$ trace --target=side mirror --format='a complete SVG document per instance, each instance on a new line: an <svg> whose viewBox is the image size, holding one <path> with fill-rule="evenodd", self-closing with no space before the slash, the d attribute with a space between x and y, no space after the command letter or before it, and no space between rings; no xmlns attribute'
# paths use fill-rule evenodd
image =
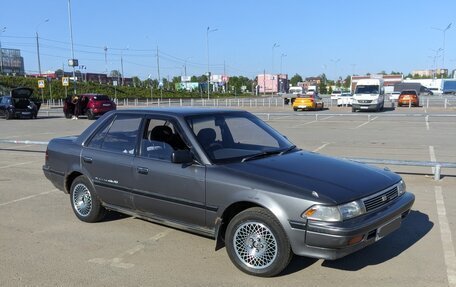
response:
<svg viewBox="0 0 456 287"><path fill-rule="evenodd" d="M177 150L172 153L171 158L172 163L185 164L192 163L193 161L193 157L192 153L188 150Z"/></svg>

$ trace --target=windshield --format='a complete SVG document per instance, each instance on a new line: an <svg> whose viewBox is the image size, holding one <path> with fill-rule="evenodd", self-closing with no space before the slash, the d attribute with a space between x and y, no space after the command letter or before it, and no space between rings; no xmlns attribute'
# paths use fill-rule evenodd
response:
<svg viewBox="0 0 456 287"><path fill-rule="evenodd" d="M288 150L293 144L261 120L247 112L229 112L218 114L186 117L186 120L188 125L193 132L200 145L211 160L215 163L239 162L246 158L258 155L262 155L266 156L279 154Z"/></svg>
<svg viewBox="0 0 456 287"><path fill-rule="evenodd" d="M289 91L291 93L302 93L303 89L301 88L290 88Z"/></svg>
<svg viewBox="0 0 456 287"><path fill-rule="evenodd" d="M96 95L95 97L94 95L92 99L96 101L109 101L109 97L105 95Z"/></svg>
<svg viewBox="0 0 456 287"><path fill-rule="evenodd" d="M355 93L358 94L378 94L379 92L379 86L377 85L357 85L356 88Z"/></svg>

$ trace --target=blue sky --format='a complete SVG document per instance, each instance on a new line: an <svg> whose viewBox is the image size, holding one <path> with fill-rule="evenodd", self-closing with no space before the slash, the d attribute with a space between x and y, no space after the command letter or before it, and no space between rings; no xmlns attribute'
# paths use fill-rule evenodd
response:
<svg viewBox="0 0 456 287"><path fill-rule="evenodd" d="M431 27L444 28L451 22L453 26L446 32L445 51L445 67L451 69L456 67L456 1L425 1L417 0L357 1L353 0L337 1L246 1L167 1L71 0L75 56L81 65L85 65L88 72L104 72L106 68L103 47L107 46L108 71L120 68L120 57L122 52L125 76L157 77L156 46L160 52L160 72L162 77L183 75L186 62L188 75L200 75L207 72L206 28L217 29L209 34L210 69L213 74L223 74L224 64L227 74L252 77L264 71L279 73L282 61L282 72L292 75L298 73L303 76L315 76L325 72L330 79L354 73L358 74L396 71L407 73L414 69L433 69L435 51L443 47L443 33ZM41 65L43 71L59 69L71 57L67 0L34 1L30 0L15 0L2 2L0 28L6 27L6 31L0 34L1 47L21 49L25 60L26 72L38 72L35 33L38 28L40 40ZM436 66L441 67L443 58L440 51ZM273 48L274 42L280 46Z"/></svg>

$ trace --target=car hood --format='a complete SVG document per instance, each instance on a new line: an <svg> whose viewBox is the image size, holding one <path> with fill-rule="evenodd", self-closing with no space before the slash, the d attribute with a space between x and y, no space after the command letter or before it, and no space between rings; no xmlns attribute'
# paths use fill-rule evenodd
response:
<svg viewBox="0 0 456 287"><path fill-rule="evenodd" d="M283 186L295 190L307 197L311 197L313 191L317 192L321 200L338 204L355 200L370 195L387 188L399 182L401 178L395 173L373 167L365 164L357 163L352 161L334 158L310 152L301 151L282 155L273 156L261 159L226 165L227 168L244 174L252 179L256 178L264 183L270 181L278 182Z"/></svg>
<svg viewBox="0 0 456 287"><path fill-rule="evenodd" d="M11 97L14 98L19 98L24 99L24 98L28 99L32 96L33 92L33 89L22 87L24 88L16 88L11 91Z"/></svg>

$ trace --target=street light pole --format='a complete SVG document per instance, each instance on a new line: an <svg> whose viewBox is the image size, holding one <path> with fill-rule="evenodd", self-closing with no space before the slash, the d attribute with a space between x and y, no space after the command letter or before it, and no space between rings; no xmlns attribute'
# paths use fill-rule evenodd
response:
<svg viewBox="0 0 456 287"><path fill-rule="evenodd" d="M3 72L3 53L1 45L1 39L0 42L0 74L4 73ZM0 31L0 35L4 32L6 31L6 27L3 27Z"/></svg>
<svg viewBox="0 0 456 287"><path fill-rule="evenodd" d="M207 90L208 100L210 97L210 74L209 49L209 33L217 31L219 29L212 29L212 31L208 25L207 29L206 38L207 57Z"/></svg>
<svg viewBox="0 0 456 287"><path fill-rule="evenodd" d="M71 44L72 60L74 60L74 52L73 35L72 26L71 9L71 5L70 1L72 0L68 0L68 6L69 22L70 36L71 40ZM76 94L76 83L75 70L75 66L73 62L72 66L73 70L72 72L73 76L73 93Z"/></svg>
<svg viewBox="0 0 456 287"><path fill-rule="evenodd" d="M38 29L40 25L45 23L49 22L49 19L45 19L45 20L36 26L36 40L37 52L38 66L39 76L41 77L42 72L41 68L40 55L39 44L39 40Z"/></svg>
<svg viewBox="0 0 456 287"><path fill-rule="evenodd" d="M443 39L442 56L442 69L445 69L445 47L446 31L450 29L452 24L453 23L449 23L447 27L443 29L432 27L430 28L443 32ZM443 79L443 75L442 73L442 77Z"/></svg>
<svg viewBox="0 0 456 287"><path fill-rule="evenodd" d="M271 96L273 96L274 92L274 49L278 47L280 47L280 45L276 43L274 43L272 47L272 60L271 77Z"/></svg>

